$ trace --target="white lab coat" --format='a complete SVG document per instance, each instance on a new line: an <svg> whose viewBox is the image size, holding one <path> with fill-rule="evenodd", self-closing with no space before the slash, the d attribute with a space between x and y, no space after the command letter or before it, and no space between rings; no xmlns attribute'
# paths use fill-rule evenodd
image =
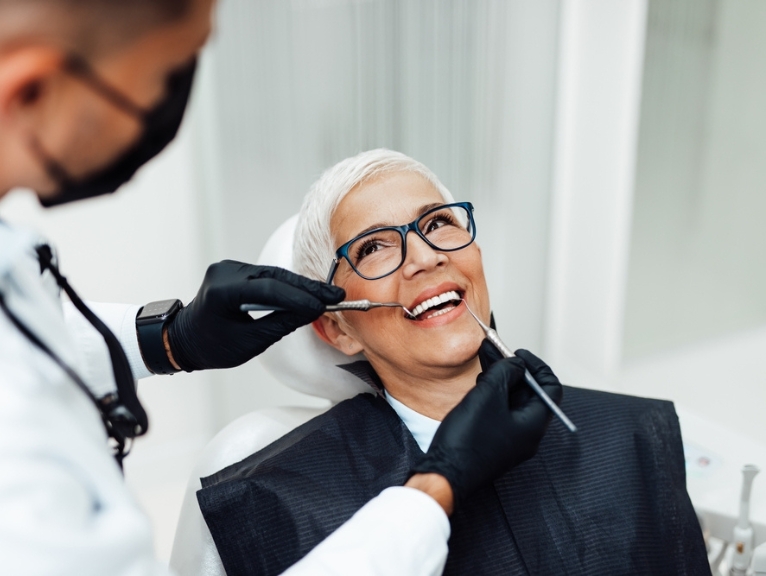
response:
<svg viewBox="0 0 766 576"><path fill-rule="evenodd" d="M150 523L126 489L120 472L107 447L105 431L95 406L50 358L29 342L0 310L0 573L13 575L130 576L168 575L168 569L154 557ZM446 558L450 525L440 506L420 491L400 487L386 490L288 572L292 576L334 574L375 575L441 574ZM40 238L0 223L0 290L8 306L45 343L80 374L98 397L115 388L105 344L74 309L64 312L57 287L49 273L41 275L34 248ZM133 323L137 307L104 304L95 309L123 343L136 378L148 375L138 350Z"/></svg>

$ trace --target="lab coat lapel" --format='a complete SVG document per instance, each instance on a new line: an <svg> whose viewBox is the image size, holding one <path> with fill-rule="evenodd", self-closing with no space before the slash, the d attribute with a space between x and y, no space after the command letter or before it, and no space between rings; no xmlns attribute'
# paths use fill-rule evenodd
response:
<svg viewBox="0 0 766 576"><path fill-rule="evenodd" d="M42 274L34 247L43 240L33 233L22 229L11 228L4 223L0 223L0 291L9 310L60 358L75 369L79 371L81 358L73 345L64 317L59 292L49 273ZM51 362L43 352L35 350L34 354L43 358L46 366ZM50 382L66 382L69 380L58 378Z"/></svg>

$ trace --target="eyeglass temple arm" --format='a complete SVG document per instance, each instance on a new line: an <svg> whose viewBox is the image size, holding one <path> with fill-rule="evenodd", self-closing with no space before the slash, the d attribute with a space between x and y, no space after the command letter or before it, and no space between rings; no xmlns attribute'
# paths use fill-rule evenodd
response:
<svg viewBox="0 0 766 576"><path fill-rule="evenodd" d="M327 284L331 284L333 278L335 273L336 273L339 263L339 259L334 257L332 265L326 280L325 283Z"/></svg>

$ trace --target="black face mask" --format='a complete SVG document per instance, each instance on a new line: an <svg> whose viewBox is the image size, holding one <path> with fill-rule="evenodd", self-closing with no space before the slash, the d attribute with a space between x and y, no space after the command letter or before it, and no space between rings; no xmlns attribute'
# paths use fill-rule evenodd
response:
<svg viewBox="0 0 766 576"><path fill-rule="evenodd" d="M66 70L122 110L139 119L143 126L142 134L134 145L107 166L78 179L73 178L60 163L48 156L36 140L31 141L33 149L43 163L47 174L58 184L58 192L53 198L39 199L45 208L113 192L132 178L138 169L161 152L175 137L181 124L189 99L197 64L197 58L168 76L166 97L150 111L138 106L99 77L85 60L72 55L65 63Z"/></svg>

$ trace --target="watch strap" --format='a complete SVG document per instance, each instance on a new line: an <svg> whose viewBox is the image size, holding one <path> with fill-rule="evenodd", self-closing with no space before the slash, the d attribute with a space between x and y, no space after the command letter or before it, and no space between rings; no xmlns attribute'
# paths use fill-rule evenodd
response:
<svg viewBox="0 0 766 576"><path fill-rule="evenodd" d="M168 356L163 337L163 331L175 315L169 315L169 316L150 323L136 323L136 328L139 346L143 360L146 366L153 374L162 375L174 374L181 371L173 366Z"/></svg>

